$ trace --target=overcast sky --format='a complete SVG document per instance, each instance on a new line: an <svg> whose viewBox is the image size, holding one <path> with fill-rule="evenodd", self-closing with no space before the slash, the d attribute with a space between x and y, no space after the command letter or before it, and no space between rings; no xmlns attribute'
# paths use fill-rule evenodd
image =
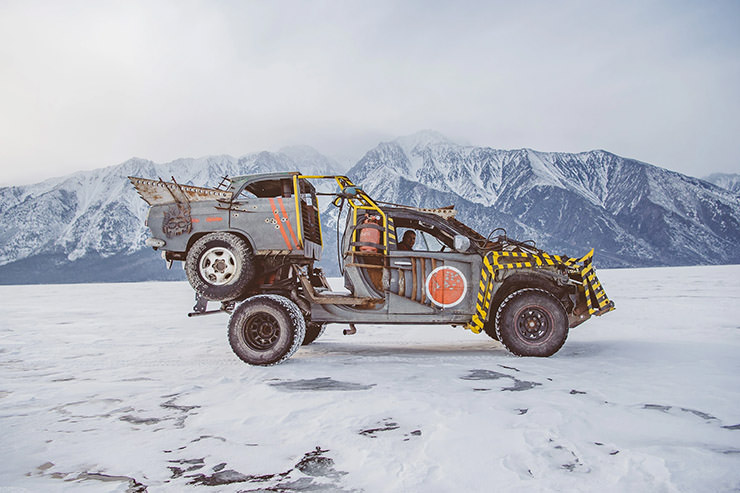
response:
<svg viewBox="0 0 740 493"><path fill-rule="evenodd" d="M343 1L17 1L0 0L0 185L32 183L53 176L120 163L133 156L164 162L178 158L218 154L238 155L305 143L348 164L380 141L432 128L458 141L504 149L527 147L547 151L580 151L599 148L695 176L716 172L740 172L740 2L736 1L525 1L521 2Z"/></svg>

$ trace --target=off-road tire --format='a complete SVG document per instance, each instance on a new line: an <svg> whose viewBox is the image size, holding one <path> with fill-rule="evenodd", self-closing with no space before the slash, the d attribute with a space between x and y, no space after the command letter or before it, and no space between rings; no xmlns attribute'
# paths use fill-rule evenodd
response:
<svg viewBox="0 0 740 493"><path fill-rule="evenodd" d="M326 324L311 322L306 322L306 332L304 340L302 345L308 345L312 343L317 339L325 332Z"/></svg>
<svg viewBox="0 0 740 493"><path fill-rule="evenodd" d="M495 317L490 317L488 321L486 321L483 327L484 332L490 337L494 340L499 341L498 334L497 336L495 325Z"/></svg>
<svg viewBox="0 0 740 493"><path fill-rule="evenodd" d="M235 354L242 360L250 365L267 366L278 364L293 355L303 342L306 332L305 320L301 311L294 302L282 296L269 294L250 297L239 305L230 317L228 332L229 342Z"/></svg>
<svg viewBox="0 0 740 493"><path fill-rule="evenodd" d="M568 321L567 314L563 306L557 298L547 291L534 288L528 288L515 291L505 298L497 310L495 327L498 338L510 352L518 356L526 356L547 357L557 352L563 346L568 334Z"/></svg>
<svg viewBox="0 0 740 493"><path fill-rule="evenodd" d="M205 298L215 301L228 301L238 299L254 277L255 265L253 253L247 242L240 237L230 233L222 232L208 233L196 241L186 254L185 269L188 280L195 291Z"/></svg>

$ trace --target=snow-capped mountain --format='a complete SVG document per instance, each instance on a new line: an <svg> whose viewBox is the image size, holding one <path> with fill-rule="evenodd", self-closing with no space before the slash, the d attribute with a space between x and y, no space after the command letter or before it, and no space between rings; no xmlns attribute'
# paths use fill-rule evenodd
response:
<svg viewBox="0 0 740 493"><path fill-rule="evenodd" d="M429 207L455 204L461 218L485 235L497 227L504 227L511 237L534 239L544 249L576 256L595 246L600 266L636 266L729 263L740 261L740 197L704 181L599 150L575 154L539 152L527 149L505 151L491 148L459 145L442 138L431 139L427 134L380 144L368 152L348 173L377 199Z"/></svg>
<svg viewBox="0 0 740 493"><path fill-rule="evenodd" d="M319 174L336 173L336 162L307 147L293 147L276 153L262 152L235 158L227 155L181 159L165 164L156 164L148 160L133 158L119 165L53 179L35 185L0 188L0 284L39 282L60 282L162 279L182 279L182 271L166 271L161 267L165 264L149 249L142 246L148 234L144 223L148 207L127 180L127 176L168 179L173 175L180 183L204 186L217 186L222 177L275 171L296 170Z"/></svg>
<svg viewBox="0 0 740 493"><path fill-rule="evenodd" d="M740 174L736 173L714 173L703 178L704 180L735 193L740 195Z"/></svg>
<svg viewBox="0 0 740 493"><path fill-rule="evenodd" d="M346 174L378 200L427 207L455 205L460 218L484 235L502 226L510 237L533 240L552 253L579 256L595 247L598 267L740 263L740 195L704 181L599 150L574 154L537 152L529 149L505 150L458 144L436 132L426 131L380 144L366 153ZM178 160L161 165L137 157L119 165L57 178L34 185L0 188L0 284L51 282L128 281L152 279L183 279L181 269L166 270L158 255L142 244L147 235L144 223L147 207L127 181L127 175L168 179L171 175L184 184L216 186L224 176L292 170L319 175L341 172L337 163L309 147L295 146L273 152L261 152L240 157L220 156ZM325 243L324 266L331 274L335 263L334 210L324 213Z"/></svg>
<svg viewBox="0 0 740 493"><path fill-rule="evenodd" d="M322 154L312 147L305 145L286 146L279 150L279 154L283 154L293 161L299 170L306 173L310 172L317 175L330 175L339 173L340 165L334 160Z"/></svg>

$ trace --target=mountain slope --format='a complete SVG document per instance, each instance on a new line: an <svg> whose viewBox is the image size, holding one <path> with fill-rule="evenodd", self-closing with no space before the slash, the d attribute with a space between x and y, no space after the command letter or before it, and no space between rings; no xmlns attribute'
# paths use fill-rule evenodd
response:
<svg viewBox="0 0 740 493"><path fill-rule="evenodd" d="M737 194L740 194L740 174L736 173L717 173L706 176L702 179Z"/></svg>
<svg viewBox="0 0 740 493"><path fill-rule="evenodd" d="M216 186L224 175L230 176L299 169L309 173L335 173L333 161L308 148L297 148L278 153L262 152L236 158L229 156L212 156L196 159L181 159L165 164L156 164L148 160L133 158L119 165L87 172L82 172L34 185L0 188L0 284L44 282L77 282L184 278L179 271L167 272L158 256L143 245L148 232L144 224L148 208L125 177L132 175L151 178L174 176L180 183L187 184ZM291 156L312 156L309 162L294 160Z"/></svg>
<svg viewBox="0 0 740 493"><path fill-rule="evenodd" d="M627 266L706 264L740 262L740 198L727 191L700 180L599 150L575 154L539 152L527 149L507 151L442 142L423 143L409 146L406 139L382 143L367 153L348 173L378 199L429 207L456 204L461 219L485 234L497 227L505 227L510 236L533 239L543 248L573 255L581 254L594 247L602 265Z"/></svg>
<svg viewBox="0 0 740 493"><path fill-rule="evenodd" d="M523 240L531 239L550 252L578 256L595 247L599 267L740 263L740 195L701 180L599 150L580 153L545 153L528 149L504 150L458 144L435 132L427 131L379 144L365 154L347 174L378 200L427 207L455 205L459 218L485 235L497 228L504 228L509 236ZM158 255L142 245L148 234L144 225L147 207L127 181L126 176L174 178L185 184L216 186L224 176L292 170L319 175L338 173L338 164L308 146L293 146L276 153L262 152L239 157L221 156L177 160L163 165L136 158L115 166L48 180L36 185L0 188L0 284L59 282L128 281L184 278L181 270L166 271ZM331 207L322 214L325 243L323 267L336 275L335 211Z"/></svg>

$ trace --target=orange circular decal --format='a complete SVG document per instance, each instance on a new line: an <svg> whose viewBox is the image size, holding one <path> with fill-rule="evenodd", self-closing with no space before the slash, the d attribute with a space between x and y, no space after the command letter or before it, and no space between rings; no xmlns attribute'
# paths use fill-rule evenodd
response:
<svg viewBox="0 0 740 493"><path fill-rule="evenodd" d="M451 307L457 305L463 300L467 290L467 283L465 278L461 272L456 268L447 266L443 266L435 269L429 274L426 280L426 290L430 299L434 304L443 308Z"/></svg>

